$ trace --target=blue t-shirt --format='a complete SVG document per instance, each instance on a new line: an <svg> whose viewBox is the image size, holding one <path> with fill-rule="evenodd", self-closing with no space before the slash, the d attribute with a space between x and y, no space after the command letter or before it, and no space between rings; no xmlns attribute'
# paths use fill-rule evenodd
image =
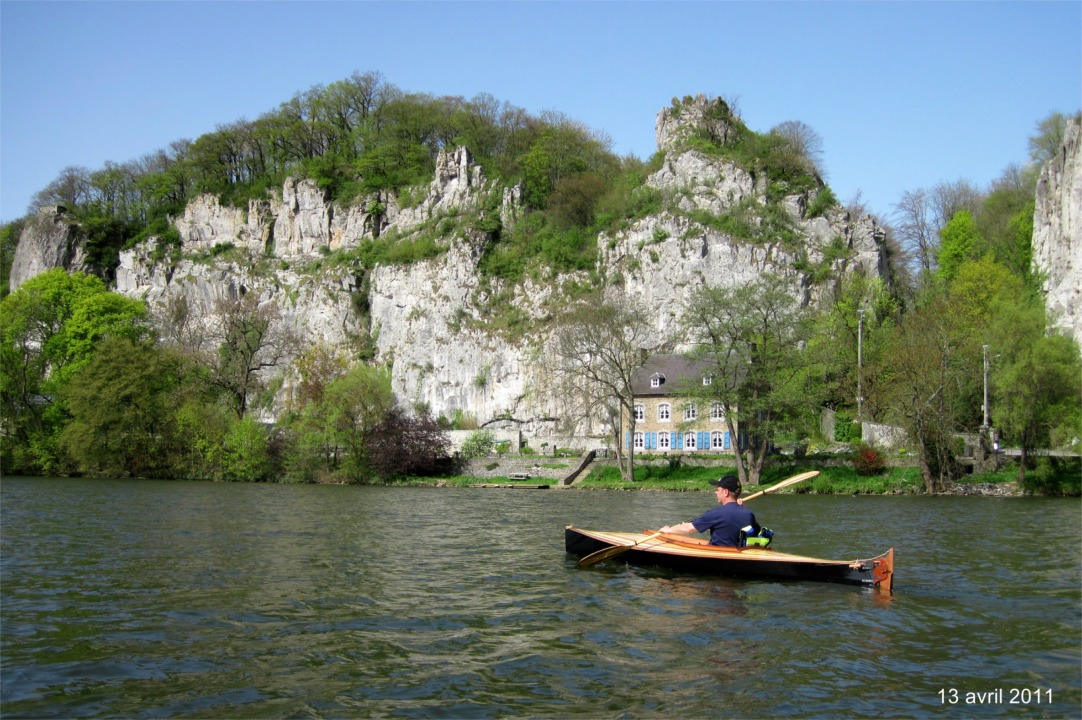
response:
<svg viewBox="0 0 1082 720"><path fill-rule="evenodd" d="M740 535L741 529L751 525L752 529L748 534L753 535L760 531L760 526L757 522L752 512L735 502L719 505L712 508L691 522L698 532L710 531L710 545L738 547L740 543Z"/></svg>

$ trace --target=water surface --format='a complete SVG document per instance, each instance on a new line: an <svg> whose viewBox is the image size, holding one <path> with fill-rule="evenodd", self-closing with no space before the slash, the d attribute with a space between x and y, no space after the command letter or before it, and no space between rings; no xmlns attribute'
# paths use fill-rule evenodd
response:
<svg viewBox="0 0 1082 720"><path fill-rule="evenodd" d="M777 534L777 548L820 557L863 558L896 547L896 586L892 598L851 586L685 576L613 562L582 571L563 549L563 526L633 531L689 519L713 502L712 493L373 488L7 478L0 485L0 638L0 711L4 717L323 717L486 718L523 717L651 718L760 717L1079 717L1082 700L1082 506L1077 499L766 496L749 505Z"/></svg>

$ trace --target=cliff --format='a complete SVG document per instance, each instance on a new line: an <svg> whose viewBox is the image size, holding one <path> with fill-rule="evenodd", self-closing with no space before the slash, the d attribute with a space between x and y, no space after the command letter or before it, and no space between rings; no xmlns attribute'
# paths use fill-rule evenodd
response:
<svg viewBox="0 0 1082 720"><path fill-rule="evenodd" d="M1033 252L1033 268L1045 276L1046 305L1056 325L1082 343L1082 122L1076 117L1069 124L1058 154L1042 167L1037 187L1034 217Z"/></svg>
<svg viewBox="0 0 1082 720"><path fill-rule="evenodd" d="M537 437L557 435L557 407L530 357L543 349L547 334L545 320L562 300L564 284L588 282L584 273L510 286L481 274L478 264L489 235L476 228L487 213L498 213L503 227L510 227L522 213L521 188L502 186L488 179L463 148L440 152L433 182L408 194L420 199L405 206L389 192L346 207L331 202L313 181L290 179L268 199L249 202L247 210L222 206L214 195L197 196L174 222L182 244L179 259L155 260L155 239L122 253L115 289L159 307L180 295L206 323L213 323L216 300L254 292L262 303L274 303L305 341L356 349L357 338L368 339L377 359L391 364L394 391L405 406L426 407L435 416L470 415L480 423L511 424ZM702 284L738 286L767 270L790 278L794 294L812 304L845 273L887 274L882 232L871 217L853 217L835 205L813 216L819 188L792 193L779 202L787 230L784 239L760 232L769 189L764 179L719 156L707 155L685 142L690 133L703 127L723 144L733 132L723 103L699 98L658 114L657 139L665 160L640 191L656 193L662 200L659 211L597 237L598 275L610 290L640 299L649 310L659 342L676 322L682 300ZM382 264L370 270L337 259L345 252L384 237L407 238L435 232L442 254L407 264ZM34 258L12 274L12 287L57 260L50 241L39 235L19 241ZM492 324L493 304L518 316L525 331L509 333ZM735 213L744 218L741 232L711 220ZM292 390L288 375L281 400Z"/></svg>

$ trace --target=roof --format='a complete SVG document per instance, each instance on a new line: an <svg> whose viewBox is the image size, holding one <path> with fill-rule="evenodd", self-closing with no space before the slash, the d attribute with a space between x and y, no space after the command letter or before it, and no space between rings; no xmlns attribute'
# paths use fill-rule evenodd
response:
<svg viewBox="0 0 1082 720"><path fill-rule="evenodd" d="M681 355L657 355L649 358L642 366L632 373L632 389L635 396L670 396L687 389L689 385L701 385L702 377L712 369L712 363L702 360L693 360ZM651 380L656 375L661 381L658 387L652 387Z"/></svg>

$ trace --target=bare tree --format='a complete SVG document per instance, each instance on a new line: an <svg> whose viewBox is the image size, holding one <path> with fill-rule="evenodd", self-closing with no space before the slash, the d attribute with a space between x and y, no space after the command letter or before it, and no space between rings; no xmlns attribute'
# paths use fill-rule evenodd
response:
<svg viewBox="0 0 1082 720"><path fill-rule="evenodd" d="M651 350L652 329L645 321L646 314L634 301L627 299L619 302L597 300L578 304L558 319L546 364L554 381L551 390L561 399L573 394L585 401L604 422L613 424L618 465L623 479L633 480L633 444L620 441L620 414L628 418L627 437L634 437L635 421L632 375L643 363Z"/></svg>
<svg viewBox="0 0 1082 720"><path fill-rule="evenodd" d="M969 211L974 217L978 215L985 195L968 180L964 179L959 179L955 181L938 183L930 193L930 198L933 217L937 233L959 212L963 210Z"/></svg>
<svg viewBox="0 0 1082 720"><path fill-rule="evenodd" d="M770 131L783 138L797 155L807 161L810 170L819 176L823 176L823 141L818 132L808 125L800 121L791 120L780 123Z"/></svg>
<svg viewBox="0 0 1082 720"><path fill-rule="evenodd" d="M933 266L938 234L938 229L934 224L928 194L922 189L906 191L895 207L894 231L901 247L910 259L923 271L930 272Z"/></svg>
<svg viewBox="0 0 1082 720"><path fill-rule="evenodd" d="M296 340L291 330L286 328L277 305L273 303L260 304L254 292L219 300L216 304L216 311L221 321L215 339L219 342L212 366L212 382L225 392L230 406L239 418L243 418L249 407L252 395L263 387L264 371L276 367L295 350Z"/></svg>

